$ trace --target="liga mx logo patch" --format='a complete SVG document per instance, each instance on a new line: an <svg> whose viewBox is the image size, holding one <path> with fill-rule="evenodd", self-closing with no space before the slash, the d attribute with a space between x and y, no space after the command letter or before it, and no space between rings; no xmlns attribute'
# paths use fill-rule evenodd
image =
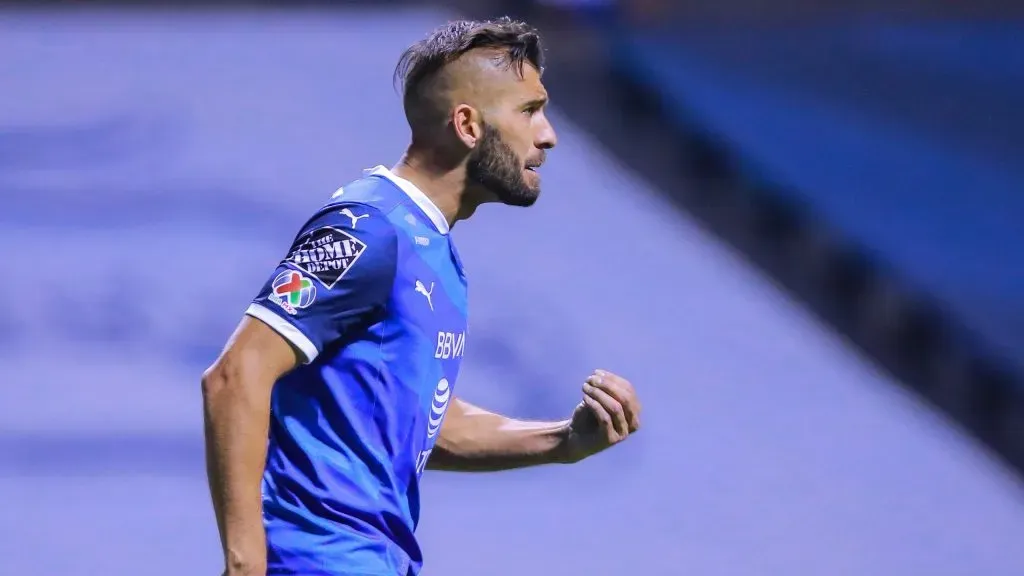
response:
<svg viewBox="0 0 1024 576"><path fill-rule="evenodd" d="M298 309L303 309L312 304L316 296L316 288L312 281L297 272L289 270L278 275L273 281L271 299L288 313L294 316Z"/></svg>
<svg viewBox="0 0 1024 576"><path fill-rule="evenodd" d="M334 287L337 283L354 264L367 248L366 244L344 231L330 226L325 226L302 234L296 241L286 260L289 264L313 277L329 290Z"/></svg>

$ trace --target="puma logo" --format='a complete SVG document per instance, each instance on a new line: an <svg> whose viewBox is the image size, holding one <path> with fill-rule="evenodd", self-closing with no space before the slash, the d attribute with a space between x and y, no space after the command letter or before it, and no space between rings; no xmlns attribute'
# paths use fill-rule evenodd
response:
<svg viewBox="0 0 1024 576"><path fill-rule="evenodd" d="M432 292L434 288L434 283L430 283L430 289L428 290L422 281L416 279L415 287L415 291L425 296L429 307L433 312L432 297Z"/></svg>
<svg viewBox="0 0 1024 576"><path fill-rule="evenodd" d="M355 230L358 220L364 218L369 217L369 214L356 215L348 208L344 208L339 213L347 217L351 220L351 227Z"/></svg>

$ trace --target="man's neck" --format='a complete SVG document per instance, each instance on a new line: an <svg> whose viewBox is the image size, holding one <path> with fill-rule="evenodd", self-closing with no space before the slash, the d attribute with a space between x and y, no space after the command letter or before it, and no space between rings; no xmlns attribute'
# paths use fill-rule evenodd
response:
<svg viewBox="0 0 1024 576"><path fill-rule="evenodd" d="M466 179L464 167L460 166L450 170L436 168L433 163L421 159L415 154L407 152L391 170L395 175L412 183L428 197L439 209L451 227L459 220L467 218L475 211L477 203L470 201L466 192Z"/></svg>

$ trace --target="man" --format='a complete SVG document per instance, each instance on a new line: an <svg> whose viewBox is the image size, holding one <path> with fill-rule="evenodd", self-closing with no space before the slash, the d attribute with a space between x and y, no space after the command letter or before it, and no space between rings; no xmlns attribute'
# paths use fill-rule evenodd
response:
<svg viewBox="0 0 1024 576"><path fill-rule="evenodd" d="M254 300L219 358L204 374L203 387L209 479L228 575L272 574L405 576L418 574L423 561L414 534L419 515L420 477L424 469L492 471L549 463L572 463L616 444L638 429L640 407L631 384L614 374L596 370L583 384L583 400L565 422L538 423L514 420L475 407L455 397L455 385L466 344L467 283L459 257L449 237L449 227L487 201L527 207L538 198L540 179L535 171L557 140L545 113L547 96L540 79L543 52L538 34L524 24L501 18L493 22L451 22L405 52L395 73L404 83L404 107L413 135L406 153L392 171L381 166L342 188L300 231L289 253Z"/></svg>

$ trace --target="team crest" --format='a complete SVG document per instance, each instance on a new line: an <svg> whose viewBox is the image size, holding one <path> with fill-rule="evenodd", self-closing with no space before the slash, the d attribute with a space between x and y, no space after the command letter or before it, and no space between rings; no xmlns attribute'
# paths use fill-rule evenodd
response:
<svg viewBox="0 0 1024 576"><path fill-rule="evenodd" d="M316 287L312 281L296 271L288 270L279 274L272 283L271 299L288 313L292 315L296 314L298 309L303 309L312 304L316 296Z"/></svg>
<svg viewBox="0 0 1024 576"><path fill-rule="evenodd" d="M366 244L344 231L331 226L325 226L305 233L299 236L286 259L287 263L314 278L330 291L337 283L354 264L366 249Z"/></svg>

